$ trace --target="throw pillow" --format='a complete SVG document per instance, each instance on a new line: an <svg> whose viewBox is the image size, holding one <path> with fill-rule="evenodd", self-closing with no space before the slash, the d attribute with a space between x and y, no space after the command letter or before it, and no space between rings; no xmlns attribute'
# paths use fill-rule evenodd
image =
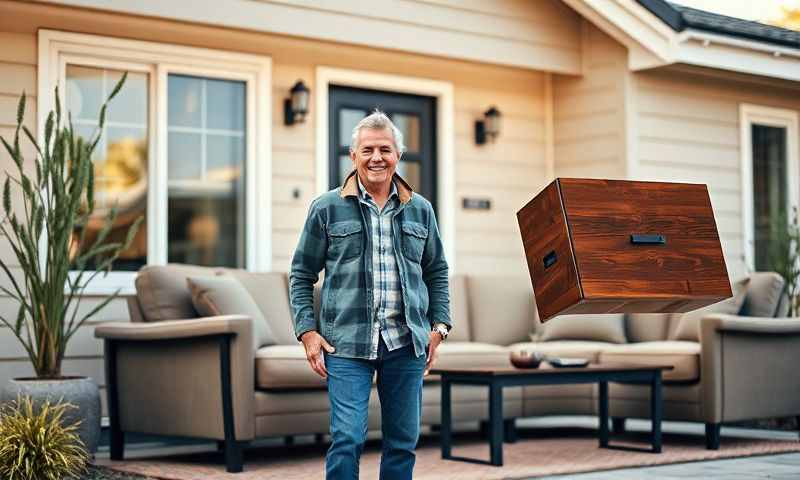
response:
<svg viewBox="0 0 800 480"><path fill-rule="evenodd" d="M729 298L711 305L689 312L682 314L677 327L672 336L672 340L682 340L699 342L700 338L700 321L706 314L717 313L730 314L734 315L738 314L744 302L747 292L747 287L750 281L749 277L738 281L732 286L733 296Z"/></svg>
<svg viewBox="0 0 800 480"><path fill-rule="evenodd" d="M539 328L543 330L542 337L543 341L562 340L583 340L614 343L626 343L626 339L623 314L574 314L572 315L561 315L547 321Z"/></svg>
<svg viewBox="0 0 800 480"><path fill-rule="evenodd" d="M202 316L211 316L236 314L247 315L253 319L253 339L255 348L274 344L275 340L271 330L260 309L243 285L232 276L217 276L215 277L187 277L187 283L192 295L192 301L195 308Z"/></svg>

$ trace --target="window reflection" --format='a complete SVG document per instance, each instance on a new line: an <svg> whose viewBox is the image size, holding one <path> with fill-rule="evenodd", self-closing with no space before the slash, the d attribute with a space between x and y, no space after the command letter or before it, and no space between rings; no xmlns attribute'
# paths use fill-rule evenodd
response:
<svg viewBox="0 0 800 480"><path fill-rule="evenodd" d="M121 252L113 264L113 270L136 271L147 262L147 173L149 153L148 148L148 77L147 73L129 72L127 80L119 94L109 103L105 125L93 156L95 183L95 210L87 223L83 244L79 242L81 231L79 226L73 233L70 256L74 260L76 256L89 250L96 240L113 205L117 202L118 216L104 243L124 242L129 228L138 217L144 215L145 219L131 245L127 250ZM122 71L74 65L66 65L66 104L71 114L75 133L87 140L92 139L98 127L100 107L122 75ZM99 256L96 263L87 263L87 269L94 269L105 257Z"/></svg>
<svg viewBox="0 0 800 480"><path fill-rule="evenodd" d="M211 79L184 75L169 75L168 82L168 261L213 266L244 267L245 259L244 217L245 213L244 180L246 152L245 111L246 90L244 82Z"/></svg>

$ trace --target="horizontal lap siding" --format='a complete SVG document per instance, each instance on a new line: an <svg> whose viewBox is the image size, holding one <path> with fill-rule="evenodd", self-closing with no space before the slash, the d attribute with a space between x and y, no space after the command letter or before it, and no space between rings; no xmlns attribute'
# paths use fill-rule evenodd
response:
<svg viewBox="0 0 800 480"><path fill-rule="evenodd" d="M584 24L584 75L576 77L555 74L553 88L555 176L563 177L625 178L627 174L625 156L625 100L624 80L627 68L627 56L625 48L593 26Z"/></svg>
<svg viewBox="0 0 800 480"><path fill-rule="evenodd" d="M635 117L637 122L637 178L648 180L700 183L707 184L730 276L733 280L745 274L742 209L739 107L742 102L781 108L800 109L798 92L771 86L758 85L687 72L675 69L656 72L635 73L636 97Z"/></svg>

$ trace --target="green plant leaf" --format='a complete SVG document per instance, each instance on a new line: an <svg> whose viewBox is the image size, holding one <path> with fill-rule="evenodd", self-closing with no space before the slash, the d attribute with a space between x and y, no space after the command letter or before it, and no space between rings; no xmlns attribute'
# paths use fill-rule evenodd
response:
<svg viewBox="0 0 800 480"><path fill-rule="evenodd" d="M107 100L108 101L109 101L115 97L121 89L123 85L127 78L128 72L126 71L117 83L113 89Z"/></svg>
<svg viewBox="0 0 800 480"><path fill-rule="evenodd" d="M24 117L25 108L26 100L26 94L24 90L23 90L22 94L19 100L17 110L17 124L22 124Z"/></svg>
<svg viewBox="0 0 800 480"><path fill-rule="evenodd" d="M11 211L11 202L10 181L10 177L7 173L6 179L4 183L3 196L3 205L6 215L10 215Z"/></svg>
<svg viewBox="0 0 800 480"><path fill-rule="evenodd" d="M53 130L53 121L54 123L53 114L52 110L48 115L46 120L45 127L45 140L44 138L45 145L49 145L52 136Z"/></svg>
<svg viewBox="0 0 800 480"><path fill-rule="evenodd" d="M22 327L25 317L25 307L24 303L20 303L14 330L19 337Z"/></svg>

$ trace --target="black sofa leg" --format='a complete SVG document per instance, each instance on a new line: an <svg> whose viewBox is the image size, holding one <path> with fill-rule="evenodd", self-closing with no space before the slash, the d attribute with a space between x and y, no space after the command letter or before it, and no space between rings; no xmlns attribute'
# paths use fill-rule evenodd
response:
<svg viewBox="0 0 800 480"><path fill-rule="evenodd" d="M514 418L504 419L504 443L516 443L518 438Z"/></svg>
<svg viewBox="0 0 800 480"><path fill-rule="evenodd" d="M110 459L116 461L122 461L124 458L124 432L118 429L112 427L110 430L110 443L109 447L110 451Z"/></svg>
<svg viewBox="0 0 800 480"><path fill-rule="evenodd" d="M717 450L720 448L721 438L721 423L706 423L705 428L706 448L710 450Z"/></svg>
<svg viewBox="0 0 800 480"><path fill-rule="evenodd" d="M224 443L224 453L226 468L227 473L239 473L243 471L243 447L241 443L233 440L226 440Z"/></svg>
<svg viewBox="0 0 800 480"><path fill-rule="evenodd" d="M800 437L800 416L796 416L795 419L799 437Z"/></svg>
<svg viewBox="0 0 800 480"><path fill-rule="evenodd" d="M488 421L482 419L479 423L479 434L481 438L488 438L489 430L489 425Z"/></svg>
<svg viewBox="0 0 800 480"><path fill-rule="evenodd" d="M621 434L625 433L626 419L622 417L612 417L612 432L615 434Z"/></svg>

